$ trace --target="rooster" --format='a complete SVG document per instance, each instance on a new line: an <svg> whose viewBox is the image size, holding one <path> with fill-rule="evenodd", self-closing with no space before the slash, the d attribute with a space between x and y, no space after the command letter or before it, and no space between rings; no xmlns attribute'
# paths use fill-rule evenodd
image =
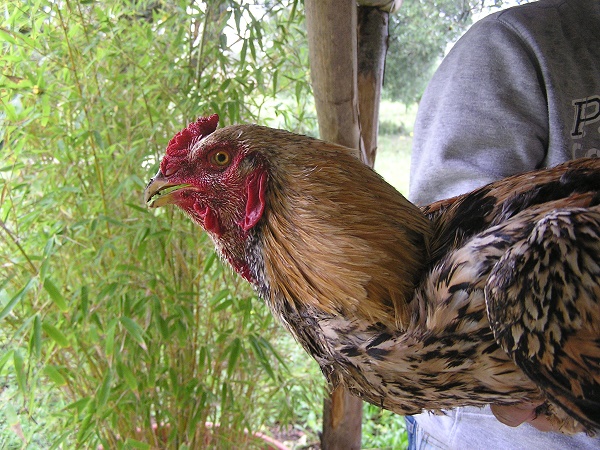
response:
<svg viewBox="0 0 600 450"><path fill-rule="evenodd" d="M256 288L273 313L317 362L331 386L342 385L364 400L403 415L470 405L515 405L526 402L540 404L536 411L564 433L595 432L600 426L600 159L580 159L551 168L510 177L457 197L418 209L373 171L355 158L352 150L312 138L255 125L238 125L217 129L218 115L198 119L171 139L158 172L145 189L145 199L150 208L174 203L208 232L222 258Z"/></svg>

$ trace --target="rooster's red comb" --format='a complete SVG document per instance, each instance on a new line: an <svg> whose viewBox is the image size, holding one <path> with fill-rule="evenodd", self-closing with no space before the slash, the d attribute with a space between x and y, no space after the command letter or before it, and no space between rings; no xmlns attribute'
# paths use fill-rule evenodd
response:
<svg viewBox="0 0 600 450"><path fill-rule="evenodd" d="M187 153L190 147L199 140L215 131L218 125L219 117L217 114L213 114L207 117L201 117L197 119L197 121L190 123L187 127L176 134L169 142L167 146L166 153L171 156L177 156Z"/></svg>

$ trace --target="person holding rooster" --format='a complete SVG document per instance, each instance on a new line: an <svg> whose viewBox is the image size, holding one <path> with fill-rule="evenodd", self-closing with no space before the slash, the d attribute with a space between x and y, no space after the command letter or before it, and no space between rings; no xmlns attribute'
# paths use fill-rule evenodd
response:
<svg viewBox="0 0 600 450"><path fill-rule="evenodd" d="M476 23L456 44L443 61L427 88L420 104L415 126L409 198L419 206L460 194L496 180L529 170L552 166L571 159L600 155L600 3L596 0L541 0L495 13ZM536 413L536 404L521 406L484 408L466 407L448 411L445 416L424 414L406 417L410 449L465 448L495 448L510 449L533 448L600 448L600 440L581 433L571 437L557 433Z"/></svg>

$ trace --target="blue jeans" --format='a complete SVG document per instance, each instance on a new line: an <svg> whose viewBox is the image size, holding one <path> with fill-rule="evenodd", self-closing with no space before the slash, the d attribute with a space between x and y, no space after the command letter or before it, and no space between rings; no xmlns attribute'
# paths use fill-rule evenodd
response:
<svg viewBox="0 0 600 450"><path fill-rule="evenodd" d="M408 450L430 450L447 449L446 445L431 436L420 427L415 419L411 416L405 416L406 427L408 438Z"/></svg>

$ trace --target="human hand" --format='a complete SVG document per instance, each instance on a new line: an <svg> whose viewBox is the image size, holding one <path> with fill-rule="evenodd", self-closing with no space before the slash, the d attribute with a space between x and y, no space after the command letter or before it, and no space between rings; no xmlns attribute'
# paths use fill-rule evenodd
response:
<svg viewBox="0 0 600 450"><path fill-rule="evenodd" d="M525 402L514 405L490 405L491 409L497 420L508 426L516 427L524 423L528 423L540 431L559 431L556 427L551 424L546 415L542 414L538 414L537 407L543 404L543 402L533 403L529 402Z"/></svg>

